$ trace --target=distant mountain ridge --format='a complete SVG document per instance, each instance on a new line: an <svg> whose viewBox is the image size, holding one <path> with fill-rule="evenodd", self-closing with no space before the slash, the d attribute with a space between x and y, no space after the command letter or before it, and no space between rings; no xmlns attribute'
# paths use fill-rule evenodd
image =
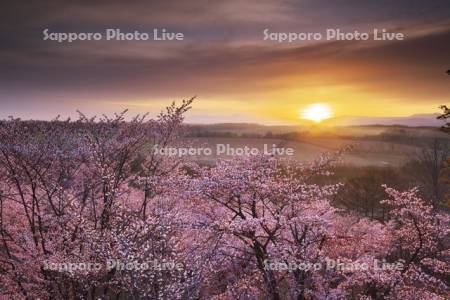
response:
<svg viewBox="0 0 450 300"><path fill-rule="evenodd" d="M393 126L397 125L401 126L416 127L440 127L444 125L443 121L436 118L440 115L436 113L437 114L416 114L404 117L367 117L349 116L332 118L323 121L319 124L330 126L368 126L372 125ZM299 120L299 125L266 125L255 123L235 122L202 124L190 123L186 124L191 127L204 127L206 126L211 129L218 130L248 130L250 129L283 131L303 128L309 125L313 125L316 123L304 120Z"/></svg>
<svg viewBox="0 0 450 300"><path fill-rule="evenodd" d="M415 114L410 116L404 117L342 117L332 118L322 123L330 126L342 126L375 125L396 125L414 127L438 127L442 126L444 122L441 120L436 119L440 114Z"/></svg>

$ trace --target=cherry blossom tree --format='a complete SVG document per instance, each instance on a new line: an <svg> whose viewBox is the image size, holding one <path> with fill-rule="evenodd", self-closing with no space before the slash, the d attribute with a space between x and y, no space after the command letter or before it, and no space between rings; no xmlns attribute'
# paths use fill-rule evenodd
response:
<svg viewBox="0 0 450 300"><path fill-rule="evenodd" d="M182 174L181 165L177 162L150 152L151 146L155 144L167 145L176 138L181 125L184 113L188 110L193 99L184 101L180 106L172 105L154 120L145 121L145 116L138 116L129 121L125 121L125 112L114 117L88 118L82 114L77 122L55 120L51 122L23 121L13 118L0 123L0 166L2 173L0 200L1 247L0 256L2 278L0 282L4 294L27 298L73 298L106 297L123 294L139 297L167 298L167 293L184 297L195 294L195 288L188 277L194 278L195 274L185 268L184 257L175 246L179 232L173 196L177 194L169 183ZM144 281L145 275L135 281L140 272L103 268L87 268L83 270L65 270L48 268L47 266L69 264L104 264L106 258L113 258L119 261L140 261L144 259L157 262L176 261L182 266L177 269L153 269L145 273L153 279Z"/></svg>
<svg viewBox="0 0 450 300"><path fill-rule="evenodd" d="M279 275L269 265L274 261L284 262L313 263L322 257L321 250L330 234L332 225L332 217L335 211L328 202L329 197L335 193L339 185L319 186L309 182L316 175L327 175L326 167L335 158L325 157L311 164L302 164L294 162L283 162L273 157L261 156L218 162L216 167L200 169L193 183L193 197L201 199L195 202L195 207L203 207L199 219L199 226L206 226L216 237L220 237L217 243L217 253L219 264L238 273L229 277L229 282L224 294L233 299L241 294L244 298L258 290L265 298L280 299L286 294L297 295L308 292L311 284L302 272L293 272L290 279L282 279L287 274ZM226 271L217 266L220 275ZM249 280L254 281L254 285L249 287Z"/></svg>

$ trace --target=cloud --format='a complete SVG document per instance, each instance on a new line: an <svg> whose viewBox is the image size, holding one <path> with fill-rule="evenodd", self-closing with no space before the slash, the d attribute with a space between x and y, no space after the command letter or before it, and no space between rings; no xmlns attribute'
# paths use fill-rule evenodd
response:
<svg viewBox="0 0 450 300"><path fill-rule="evenodd" d="M147 101L190 96L194 94L223 101L244 101L264 104L260 96L266 94L281 95L292 90L347 87L384 98L407 102L430 102L442 99L449 94L443 73L449 67L450 27L447 21L450 14L450 6L447 1L435 1L431 3L424 1L346 1L334 2L318 0L286 1L265 0L261 1L211 1L205 0L183 1L161 1L147 2L97 1L88 5L77 2L63 4L59 1L43 1L24 4L17 2L7 5L1 4L0 9L5 15L0 20L2 46L0 50L0 62L2 69L0 76L0 103L12 111L19 103L26 108L26 103L63 103L67 109L74 110L79 103L105 101L122 103L128 99L143 99ZM322 30L327 27L364 30L376 26L396 29L406 33L408 38L401 42L372 43L362 42L327 42L284 45L262 41L262 30L266 28L288 31ZM113 27L130 30L148 31L155 27L185 32L186 40L178 43L132 42L77 42L69 45L41 40L44 27L56 31L94 31Z"/></svg>

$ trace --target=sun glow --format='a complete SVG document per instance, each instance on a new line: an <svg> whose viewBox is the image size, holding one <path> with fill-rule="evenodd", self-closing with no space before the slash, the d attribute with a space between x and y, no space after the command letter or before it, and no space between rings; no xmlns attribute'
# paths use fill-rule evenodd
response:
<svg viewBox="0 0 450 300"><path fill-rule="evenodd" d="M321 121L329 118L332 116L332 112L330 106L326 104L318 103L314 104L312 104L305 108L301 110L301 118L313 121L317 123L321 122Z"/></svg>

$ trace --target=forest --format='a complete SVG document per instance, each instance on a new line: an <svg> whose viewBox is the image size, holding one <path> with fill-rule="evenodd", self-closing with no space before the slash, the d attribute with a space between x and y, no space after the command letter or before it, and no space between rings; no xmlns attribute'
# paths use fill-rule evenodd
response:
<svg viewBox="0 0 450 300"><path fill-rule="evenodd" d="M339 163L347 148L324 153L314 160L304 161L268 155L243 156L230 159L220 158L212 166L148 151L152 146L165 147L176 144L186 132L182 119L193 103L191 99L170 106L153 119L143 115L127 119L125 112L109 117L89 117L79 112L78 120L28 121L12 118L0 121L0 298L9 299L315 299L449 299L450 252L449 248L450 218L442 204L447 195L439 193L439 201L432 187L428 190L402 183L396 172L406 172L407 165L401 170L371 168L349 169Z"/></svg>

